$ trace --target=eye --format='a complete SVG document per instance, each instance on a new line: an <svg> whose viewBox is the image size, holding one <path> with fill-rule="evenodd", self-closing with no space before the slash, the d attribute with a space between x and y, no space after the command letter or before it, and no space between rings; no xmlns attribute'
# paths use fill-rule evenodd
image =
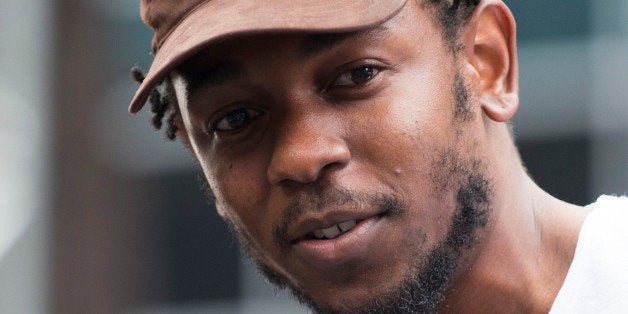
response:
<svg viewBox="0 0 628 314"><path fill-rule="evenodd" d="M338 77L331 85L331 87L342 86L356 86L368 83L371 80L379 73L380 69L374 66L370 65L364 65L359 67L343 72Z"/></svg>
<svg viewBox="0 0 628 314"><path fill-rule="evenodd" d="M259 110L248 108L241 108L229 112L220 118L214 123L210 127L211 131L236 131L248 125L252 120L262 114Z"/></svg>

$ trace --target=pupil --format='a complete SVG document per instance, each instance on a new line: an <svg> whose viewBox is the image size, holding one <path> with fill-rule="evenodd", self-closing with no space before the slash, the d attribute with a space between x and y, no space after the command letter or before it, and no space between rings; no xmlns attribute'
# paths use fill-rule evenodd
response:
<svg viewBox="0 0 628 314"><path fill-rule="evenodd" d="M231 128L237 128L243 126L246 122L247 117L248 119L248 115L245 109L240 109L233 112L226 117L226 119Z"/></svg>
<svg viewBox="0 0 628 314"><path fill-rule="evenodd" d="M362 82L371 79L373 74L373 68L368 66L363 66L353 71L352 75L354 79L355 79Z"/></svg>

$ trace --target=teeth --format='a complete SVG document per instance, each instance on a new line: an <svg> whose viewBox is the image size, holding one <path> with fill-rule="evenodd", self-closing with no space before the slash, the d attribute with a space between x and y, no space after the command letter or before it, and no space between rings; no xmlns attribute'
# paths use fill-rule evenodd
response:
<svg viewBox="0 0 628 314"><path fill-rule="evenodd" d="M341 231L344 232L345 232L351 229L356 225L356 221L354 220L350 220L352 221L349 221L341 223L338 225Z"/></svg>
<svg viewBox="0 0 628 314"><path fill-rule="evenodd" d="M312 234L315 238L320 239L331 239L335 238L344 233L352 229L357 223L354 219L350 221L347 221L331 227L326 229L318 229L313 231Z"/></svg>
<svg viewBox="0 0 628 314"><path fill-rule="evenodd" d="M337 225L332 226L332 227L325 229L322 230L326 238L331 239L332 239L340 235L340 230Z"/></svg>
<svg viewBox="0 0 628 314"><path fill-rule="evenodd" d="M321 239L325 237L324 233L322 229L317 229L319 230L315 230L313 231L314 237L315 237L319 239Z"/></svg>

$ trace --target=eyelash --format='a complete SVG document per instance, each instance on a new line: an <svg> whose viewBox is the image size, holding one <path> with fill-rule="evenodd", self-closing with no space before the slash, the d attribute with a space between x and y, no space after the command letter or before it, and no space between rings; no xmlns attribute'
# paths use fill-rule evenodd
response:
<svg viewBox="0 0 628 314"><path fill-rule="evenodd" d="M332 80L324 87L324 90L342 89L359 88L370 83L372 81L383 71L387 69L386 66L372 62L362 62L356 66L346 67L338 73L337 71ZM350 80L349 75L356 74L355 72L362 69L369 69L372 73L365 81L361 82L353 82L356 84L335 84L344 77Z"/></svg>
<svg viewBox="0 0 628 314"><path fill-rule="evenodd" d="M208 124L208 129L209 133L221 132L225 133L232 132L237 132L252 123L258 117L263 114L260 110L252 108L242 107L229 111L219 117ZM219 127L223 122L227 123L236 122L241 122L239 121L229 121L229 116L234 115L238 114L243 115L247 115L243 117L241 116L237 117L233 116L233 119L246 119L240 127L235 127L232 129L219 129Z"/></svg>
<svg viewBox="0 0 628 314"><path fill-rule="evenodd" d="M367 83L373 79L374 77L378 75L379 71L377 67L370 66L361 66L352 70L343 72L336 80L334 83L336 83L342 79L347 79L351 80L358 79L356 80L363 80L359 82L350 82L356 85L362 85ZM360 70L363 70L368 73L359 73ZM336 84L335 86L348 86L346 85ZM356 76L358 77L351 77Z"/></svg>

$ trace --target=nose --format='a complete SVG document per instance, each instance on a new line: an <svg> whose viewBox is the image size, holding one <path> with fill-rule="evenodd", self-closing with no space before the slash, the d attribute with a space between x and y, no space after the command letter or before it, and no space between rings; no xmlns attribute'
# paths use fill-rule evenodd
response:
<svg viewBox="0 0 628 314"><path fill-rule="evenodd" d="M327 124L321 121L317 123L293 123L284 129L277 137L269 166L267 172L268 181L272 184L307 184L318 180L327 171L339 168L347 164L351 157L349 148L338 132L334 130L333 124Z"/></svg>

